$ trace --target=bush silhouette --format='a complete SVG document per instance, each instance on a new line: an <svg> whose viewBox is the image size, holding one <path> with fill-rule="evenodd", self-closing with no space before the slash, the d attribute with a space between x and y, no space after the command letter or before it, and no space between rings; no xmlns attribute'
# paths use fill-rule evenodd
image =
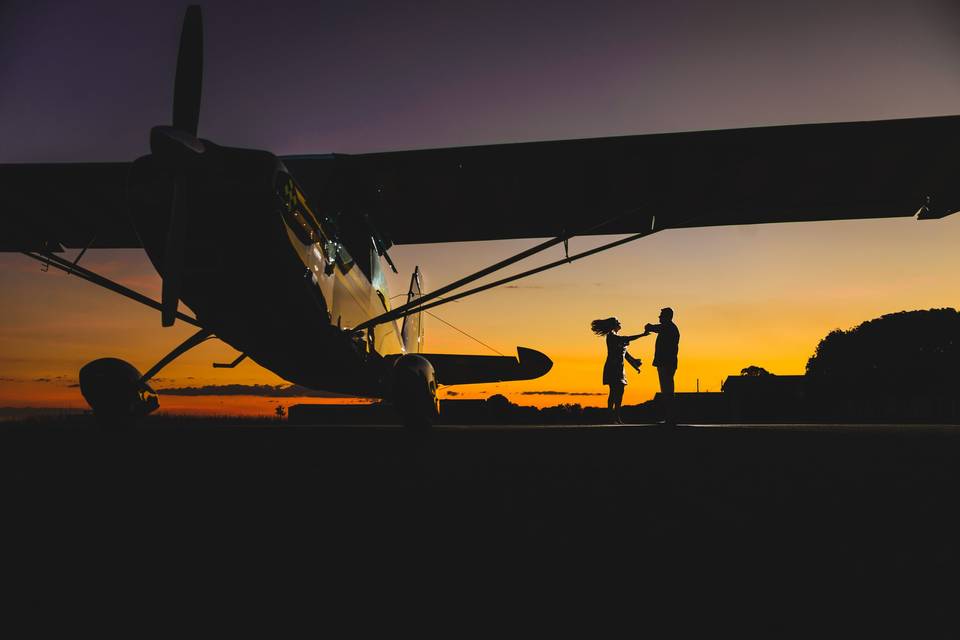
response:
<svg viewBox="0 0 960 640"><path fill-rule="evenodd" d="M943 404L957 403L953 396L960 380L960 370L957 366L960 353L960 313L951 308L895 312L863 323L847 331L834 330L820 341L806 368L809 398L822 410L836 414L854 414L867 418L877 417L925 419L942 414L949 415L956 412Z"/></svg>
<svg viewBox="0 0 960 640"><path fill-rule="evenodd" d="M740 372L742 376L755 377L768 376L775 375L763 368L755 365L751 365L744 368Z"/></svg>

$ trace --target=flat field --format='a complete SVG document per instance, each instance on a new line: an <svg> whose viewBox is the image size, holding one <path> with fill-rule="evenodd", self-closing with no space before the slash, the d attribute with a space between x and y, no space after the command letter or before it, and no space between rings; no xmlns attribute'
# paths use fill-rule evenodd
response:
<svg viewBox="0 0 960 640"><path fill-rule="evenodd" d="M240 571L273 566L302 567L309 573L377 577L398 560L426 570L434 566L467 581L479 570L496 572L510 584L530 566L551 566L560 582L575 569L683 590L744 579L774 590L780 585L894 584L904 587L954 577L959 566L960 427L877 425L738 425L530 427L480 426L440 427L428 434L412 434L390 426L323 426L166 420L126 433L105 433L72 424L8 424L0 428L0 469L4 490L5 530L39 561L100 563L126 558L144 571L165 572L173 565L185 575L212 562Z"/></svg>

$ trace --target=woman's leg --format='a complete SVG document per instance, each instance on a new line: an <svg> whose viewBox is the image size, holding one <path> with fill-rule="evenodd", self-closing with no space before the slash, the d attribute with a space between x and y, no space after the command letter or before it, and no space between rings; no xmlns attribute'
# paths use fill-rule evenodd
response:
<svg viewBox="0 0 960 640"><path fill-rule="evenodd" d="M618 423L622 423L620 415L620 409L624 392L624 386L620 385L611 385L610 398L608 402L615 422Z"/></svg>

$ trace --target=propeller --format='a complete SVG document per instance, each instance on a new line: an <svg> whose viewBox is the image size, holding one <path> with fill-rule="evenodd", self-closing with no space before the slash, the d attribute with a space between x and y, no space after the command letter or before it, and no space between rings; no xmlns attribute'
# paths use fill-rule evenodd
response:
<svg viewBox="0 0 960 640"><path fill-rule="evenodd" d="M192 5L187 8L182 29L177 62L174 91L173 116L173 127L196 136L197 132L201 99L203 62L203 35L201 9L199 5Z"/></svg>
<svg viewBox="0 0 960 640"><path fill-rule="evenodd" d="M197 137L202 85L203 41L201 7L192 4L187 9L182 28L176 68L173 105L173 127L159 126L151 129L151 151L173 170L174 180L170 217L164 253L161 311L162 326L167 327L174 325L180 299L189 208L185 168L190 161L204 152L205 146Z"/></svg>
<svg viewBox="0 0 960 640"><path fill-rule="evenodd" d="M169 327L174 324L178 309L184 260L186 231L185 218L186 200L185 196L186 186L182 174L178 174L174 181L170 219L164 252L164 269L162 283L161 310L162 327Z"/></svg>

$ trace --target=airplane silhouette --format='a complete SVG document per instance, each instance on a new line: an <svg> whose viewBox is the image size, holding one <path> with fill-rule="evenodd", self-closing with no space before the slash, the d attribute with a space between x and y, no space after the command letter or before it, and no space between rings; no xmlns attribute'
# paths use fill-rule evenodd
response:
<svg viewBox="0 0 960 640"><path fill-rule="evenodd" d="M289 381L311 388L391 400L407 426L429 426L438 416L437 386L537 378L549 371L553 363L541 352L519 347L517 357L423 353L421 314L430 308L668 229L721 225L909 216L936 220L957 210L960 199L949 156L960 131L960 116L752 128L349 155L278 156L268 151L227 147L197 137L202 84L203 34L200 7L190 6L184 20L176 66L172 126L155 126L150 133L150 154L126 163L0 164L0 251L16 251L160 310L163 327L180 320L199 327L196 333L143 374L119 358L100 358L80 370L81 391L97 416L106 422L125 423L158 407L158 400L148 381L179 355L214 336L241 352L231 367L248 357ZM414 271L405 303L392 309L384 275L392 245L510 238L552 238L516 255L430 293L421 292L419 268ZM154 301L79 265L88 248L143 248L162 279L162 300ZM600 247L459 293L451 293L481 278L580 234L631 234ZM82 249L73 262L59 255L65 247ZM180 300L196 313L195 318L179 311Z"/></svg>

